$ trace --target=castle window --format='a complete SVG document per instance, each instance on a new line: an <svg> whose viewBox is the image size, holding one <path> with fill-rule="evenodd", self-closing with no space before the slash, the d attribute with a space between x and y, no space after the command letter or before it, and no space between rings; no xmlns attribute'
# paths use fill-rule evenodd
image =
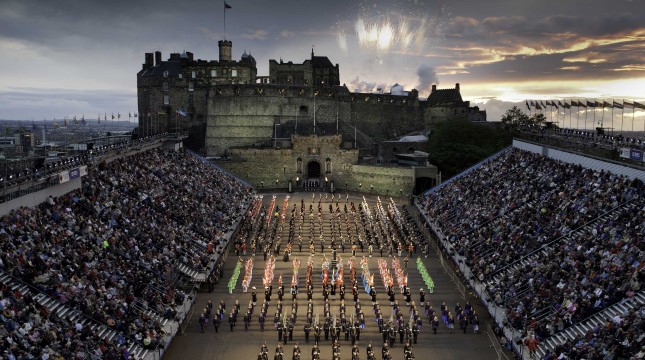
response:
<svg viewBox="0 0 645 360"><path fill-rule="evenodd" d="M188 91L192 91L190 92L194 91L194 85L195 85L193 81L190 81L188 84Z"/></svg>
<svg viewBox="0 0 645 360"><path fill-rule="evenodd" d="M299 115L307 115L308 113L308 107L304 105L301 105L299 109Z"/></svg>
<svg viewBox="0 0 645 360"><path fill-rule="evenodd" d="M211 77L216 77L218 76L217 72L218 71L214 69L212 70L211 71Z"/></svg>
<svg viewBox="0 0 645 360"><path fill-rule="evenodd" d="M238 76L237 69L232 69L231 74L232 77L236 77Z"/></svg>
<svg viewBox="0 0 645 360"><path fill-rule="evenodd" d="M192 79L196 78L196 71L193 70L191 73L191 78L194 78Z"/></svg>
<svg viewBox="0 0 645 360"><path fill-rule="evenodd" d="M169 89L169 83L166 81L164 81L162 85L163 87L163 91L167 92Z"/></svg>
<svg viewBox="0 0 645 360"><path fill-rule="evenodd" d="M163 101L164 105L169 105L170 101L169 100L169 95L164 95L163 97Z"/></svg>
<svg viewBox="0 0 645 360"><path fill-rule="evenodd" d="M178 74L178 79L182 79L183 78L183 74L179 73L181 74Z"/></svg>

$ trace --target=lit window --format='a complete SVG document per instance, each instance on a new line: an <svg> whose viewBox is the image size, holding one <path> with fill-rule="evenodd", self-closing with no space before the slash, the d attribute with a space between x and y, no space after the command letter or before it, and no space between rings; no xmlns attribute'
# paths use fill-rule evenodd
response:
<svg viewBox="0 0 645 360"><path fill-rule="evenodd" d="M217 70L213 69L215 70L211 70L211 77L215 77L219 76L217 74Z"/></svg>
<svg viewBox="0 0 645 360"><path fill-rule="evenodd" d="M194 91L194 81L193 83L192 81L188 83L188 91Z"/></svg>
<svg viewBox="0 0 645 360"><path fill-rule="evenodd" d="M237 77L237 69L233 69L231 73L232 78L233 77Z"/></svg>
<svg viewBox="0 0 645 360"><path fill-rule="evenodd" d="M196 71L193 70L191 73L191 76L193 79L196 78Z"/></svg>
<svg viewBox="0 0 645 360"><path fill-rule="evenodd" d="M166 81L164 81L162 85L163 85L163 91L168 91L169 89L169 83Z"/></svg>
<svg viewBox="0 0 645 360"><path fill-rule="evenodd" d="M183 78L183 74L179 73L181 74L178 74L178 78L181 79Z"/></svg>
<svg viewBox="0 0 645 360"><path fill-rule="evenodd" d="M169 95L164 95L163 98L164 105L169 105Z"/></svg>

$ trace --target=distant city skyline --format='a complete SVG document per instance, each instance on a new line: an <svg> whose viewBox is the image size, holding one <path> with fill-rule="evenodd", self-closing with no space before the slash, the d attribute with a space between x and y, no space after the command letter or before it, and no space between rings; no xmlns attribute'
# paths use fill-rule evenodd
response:
<svg viewBox="0 0 645 360"><path fill-rule="evenodd" d="M0 10L0 79L0 119L25 120L59 119L76 117L96 118L96 114L137 112L136 74L141 68L145 52L162 51L164 60L173 52L191 51L197 59L217 59L217 41L225 37L233 42L233 58L238 60L243 52L251 53L258 61L258 75L268 75L268 59L302 62L310 56L311 49L340 65L341 81L352 91L387 91L396 82L407 90L416 88L422 98L428 97L432 83L441 88L451 88L460 83L462 97L488 112L489 121L497 121L506 110L515 104L528 113L524 100L560 100L611 99L643 102L645 98L645 17L642 0L599 0L451 1L397 0L304 2L292 0L273 2L257 0L229 0L224 34L224 1L192 0L180 3L166 0L114 1L108 3L95 0L80 2L69 0L53 2L6 0ZM635 109L635 130L644 130L645 110ZM632 110L625 108L625 119L631 122Z"/></svg>

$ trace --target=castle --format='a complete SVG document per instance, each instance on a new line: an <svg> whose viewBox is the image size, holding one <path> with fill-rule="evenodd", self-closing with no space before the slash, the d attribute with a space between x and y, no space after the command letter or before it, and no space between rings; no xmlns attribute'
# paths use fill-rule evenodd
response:
<svg viewBox="0 0 645 360"><path fill-rule="evenodd" d="M253 178L250 171L230 165L232 171L258 185L271 181L278 175L292 179L311 178L302 165L297 171L296 159L311 156L310 149L319 149L318 141L333 145L350 156L333 156L329 154L315 154L316 158L331 159L329 168L346 169L364 158L378 158L379 143L413 133L424 133L437 122L457 118L486 122L486 114L462 99L458 83L453 89L438 89L434 85L427 99L420 99L417 89L405 92L400 85L395 85L389 93L365 93L353 92L340 83L339 66L333 64L326 56L316 56L312 50L310 58L300 63L269 60L269 76L258 76L255 57L244 52L239 60L232 60L232 41L222 39L219 44L219 61L195 60L191 52L173 53L168 60L163 61L161 52L145 53L145 62L137 76L139 121L139 134L144 136L161 132L181 131L188 134L185 144L189 148L212 157L228 157L232 155L248 160L243 156L258 157L258 151L293 150L300 143L301 153L290 155L288 160L274 159L273 164L282 164L284 171L280 174L272 174L269 179ZM345 178L342 183L354 183L356 189L360 189L362 182ZM419 149L406 145L399 147L411 152ZM270 161L271 155L263 155L264 161ZM411 193L415 185L406 186ZM335 159L345 158L342 164ZM326 167L316 161L321 169ZM321 148L331 150L330 145ZM289 175L287 169L294 170Z"/></svg>

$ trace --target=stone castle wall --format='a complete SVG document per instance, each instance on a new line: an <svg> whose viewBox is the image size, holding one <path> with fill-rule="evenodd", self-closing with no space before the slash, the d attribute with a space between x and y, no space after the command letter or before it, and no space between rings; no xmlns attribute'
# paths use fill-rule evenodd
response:
<svg viewBox="0 0 645 360"><path fill-rule="evenodd" d="M316 161L320 167L320 180L327 178L329 184L333 183L335 191L361 191L384 195L408 195L412 193L414 182L414 169L410 168L369 166L365 165L358 165L358 149L339 149L343 138L339 135L327 136L315 136L294 136L291 141L293 145L291 149L275 149L271 148L263 149L230 149L230 161L219 161L218 164L240 177L247 179L250 183L259 189L287 189L290 180L293 189L302 185L302 181L310 176L308 172L308 164ZM312 148L317 149L313 153Z"/></svg>
<svg viewBox="0 0 645 360"><path fill-rule="evenodd" d="M296 131L285 131L289 129L295 129L295 122L302 129L307 128L310 133L314 122L314 111L318 128L317 134L334 133L338 118L339 133L345 134L345 141L353 141L354 126L364 134L378 140L391 139L404 134L424 128L423 111L423 102L419 102L417 98L382 94L350 94L345 86L323 87L285 86L264 84L248 85L217 86L208 96L207 107L206 153L210 156L220 155L232 147L271 144L276 130L275 124L280 124L279 133L289 136Z"/></svg>

